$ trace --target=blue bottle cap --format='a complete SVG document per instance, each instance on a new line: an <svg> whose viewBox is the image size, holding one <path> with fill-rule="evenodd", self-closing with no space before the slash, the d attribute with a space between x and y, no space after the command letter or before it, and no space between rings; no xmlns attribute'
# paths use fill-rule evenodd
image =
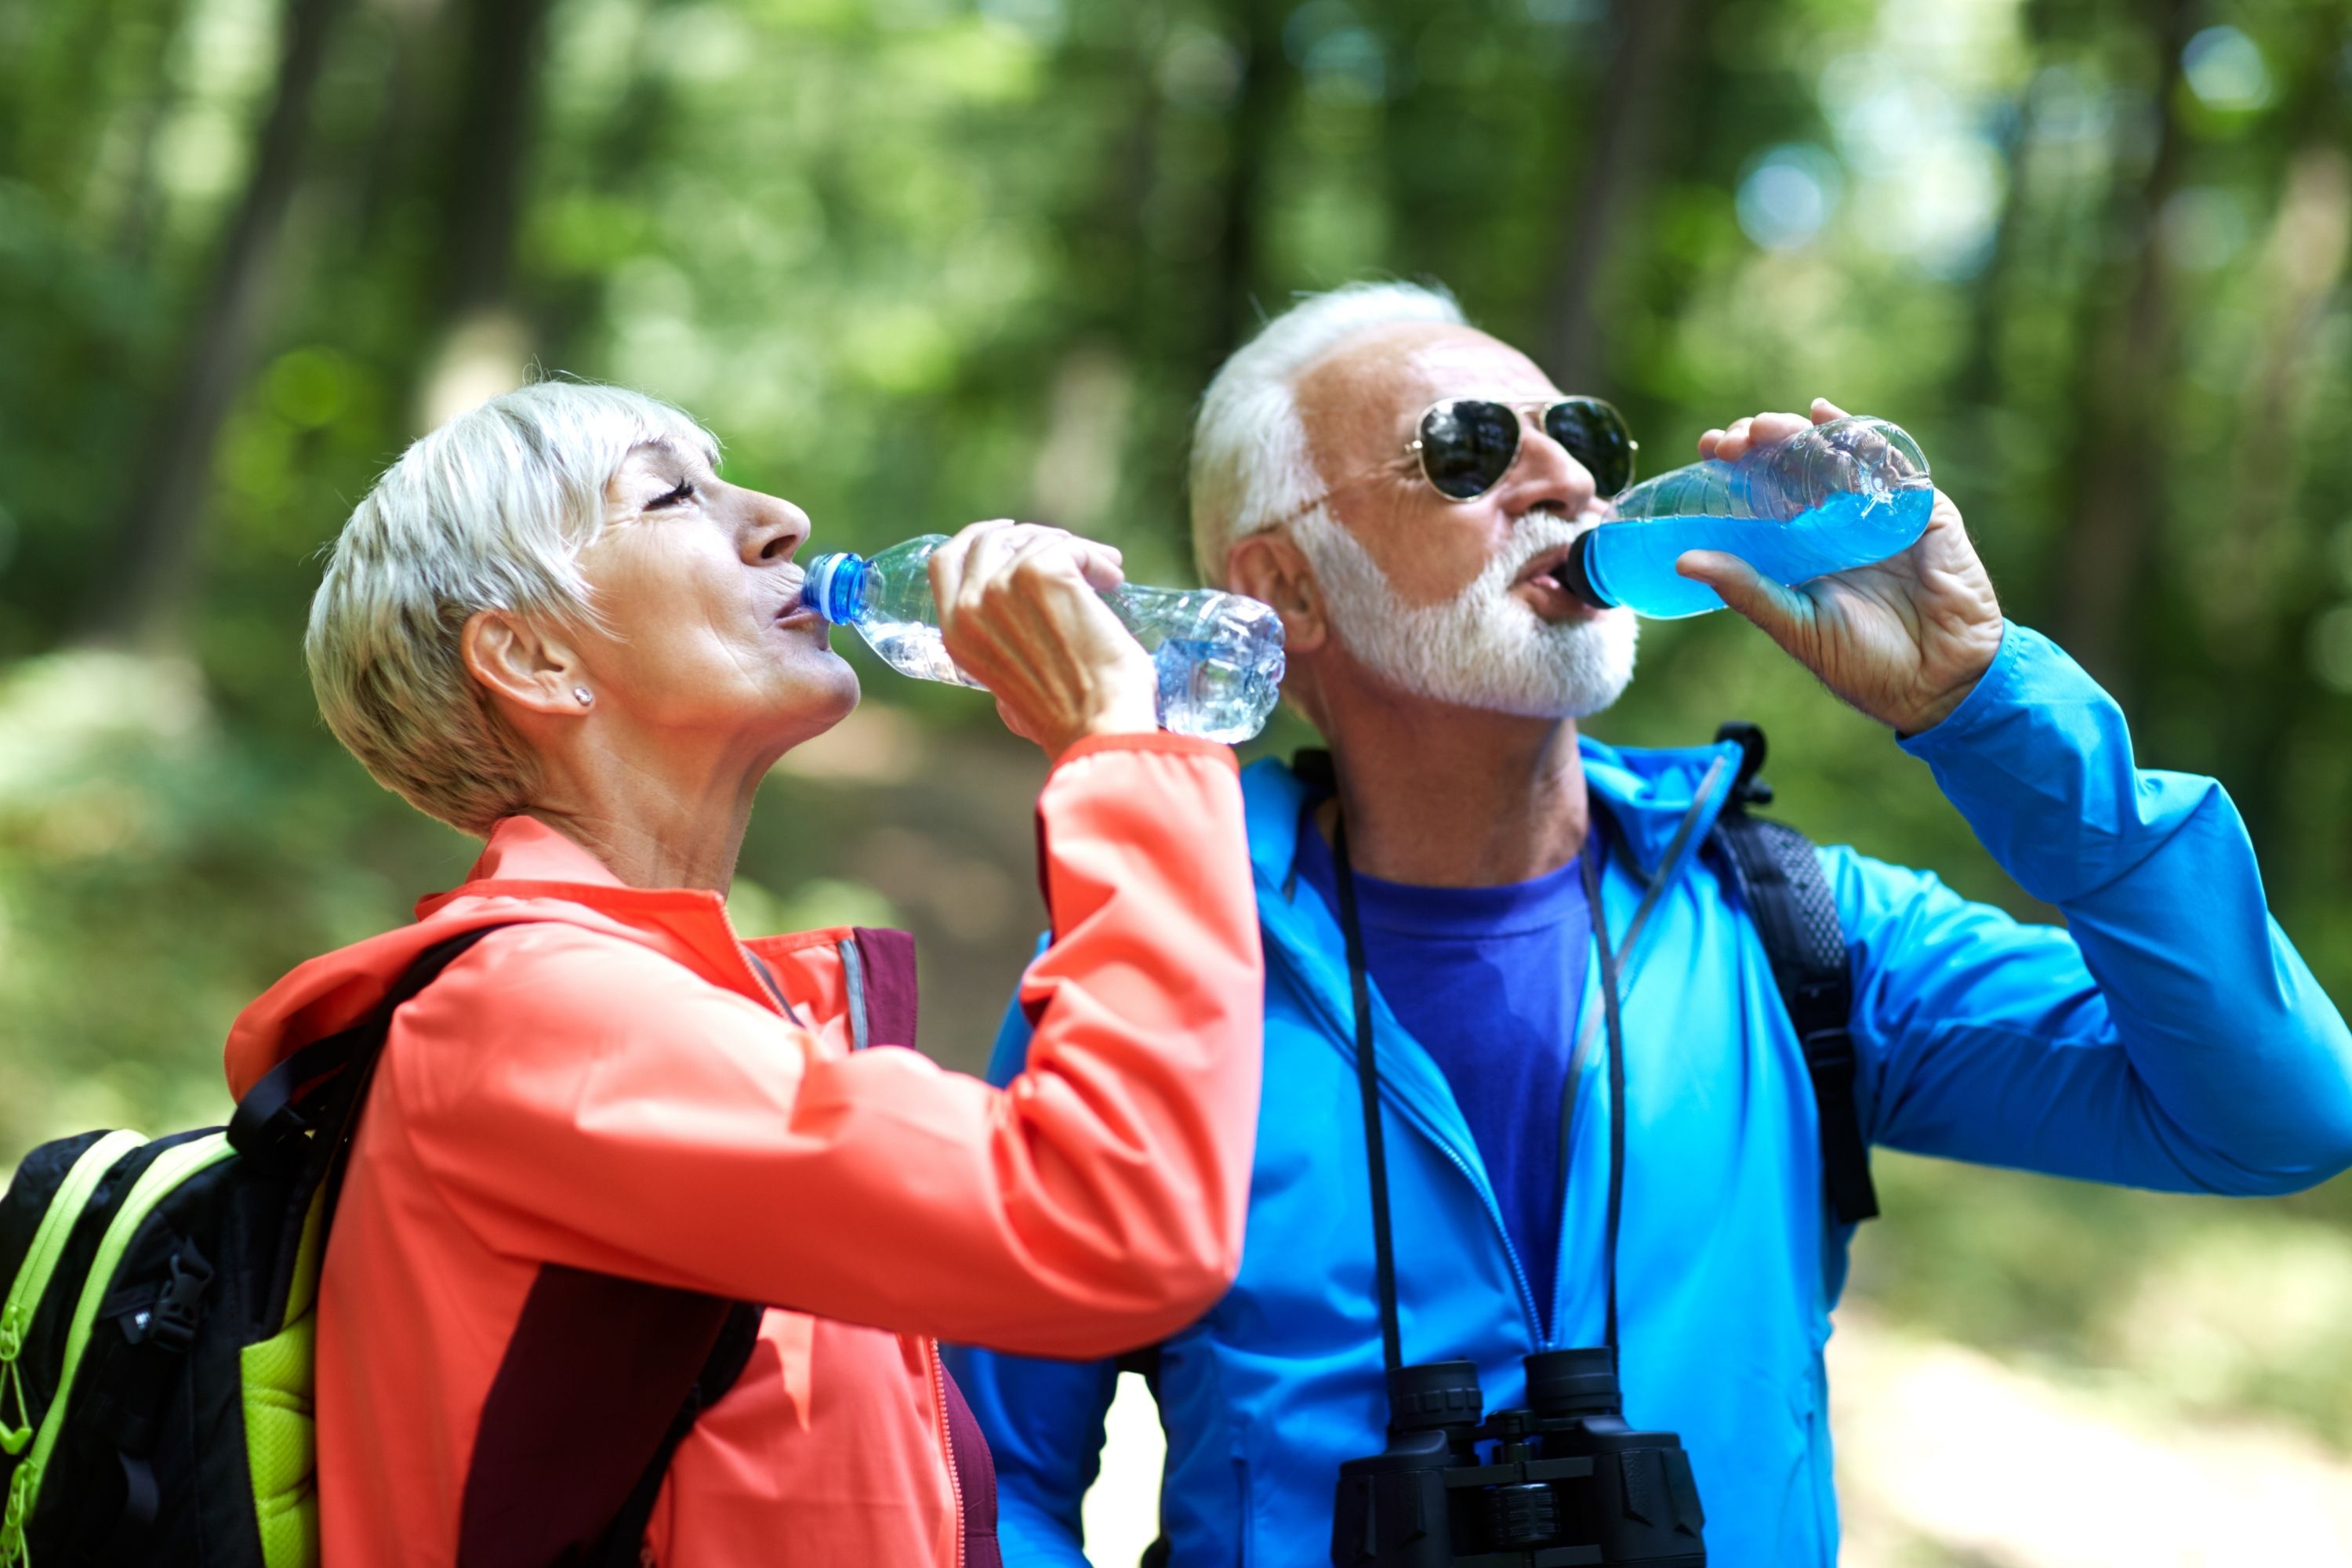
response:
<svg viewBox="0 0 2352 1568"><path fill-rule="evenodd" d="M865 574L865 561L852 552L833 552L819 554L809 563L802 594L802 602L832 624L845 624L854 612L857 592Z"/></svg>

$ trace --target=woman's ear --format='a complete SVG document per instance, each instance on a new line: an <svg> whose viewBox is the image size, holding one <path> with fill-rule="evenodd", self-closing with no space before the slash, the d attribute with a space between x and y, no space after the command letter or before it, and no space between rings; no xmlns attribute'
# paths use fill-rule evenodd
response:
<svg viewBox="0 0 2352 1568"><path fill-rule="evenodd" d="M1319 588L1307 558L1286 533L1277 529L1249 535L1231 547L1226 559L1226 584L1229 588L1267 604L1278 613L1284 625L1286 655L1294 656L1317 650L1328 640L1330 631Z"/></svg>
<svg viewBox="0 0 2352 1568"><path fill-rule="evenodd" d="M594 694L584 681L581 658L569 645L509 611L492 609L477 612L467 619L461 634L460 653L467 670L496 700L532 713L550 715L584 713L592 705Z"/></svg>

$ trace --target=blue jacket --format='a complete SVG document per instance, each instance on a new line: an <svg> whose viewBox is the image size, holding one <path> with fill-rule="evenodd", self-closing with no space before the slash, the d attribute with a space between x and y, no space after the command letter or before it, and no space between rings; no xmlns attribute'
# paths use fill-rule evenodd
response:
<svg viewBox="0 0 2352 1568"><path fill-rule="evenodd" d="M1861 1110L1872 1142L1919 1152L2161 1189L2266 1195L2307 1187L2352 1164L2352 1044L2343 1020L2268 913L2254 854L2235 808L2212 780L2135 768L2123 715L2086 674L2043 637L2012 625L1988 675L1947 721L1906 742L2019 885L2064 911L2067 928L2028 924L1958 898L1934 878L1834 847L1821 850L1853 956ZM1723 1568L1832 1564L1838 1536L1822 1355L1851 1238L1825 1212L1812 1090L1764 952L1705 836L1735 776L1736 748L1630 752L1585 742L1586 779L1617 829L1601 897L1621 941L1646 891L1655 890L1622 990L1629 1120L1619 1289L1628 1420L1683 1436L1702 1489L1710 1561ZM1303 790L1279 763L1259 763L1244 777L1267 968L1264 1092L1243 1269L1220 1306L1162 1347L1158 1397L1170 1447L1160 1510L1177 1568L1326 1563L1338 1464L1381 1447L1385 1415L1364 1149L1341 937L1331 910L1291 871ZM1521 1355L1543 1346L1534 1292L1549 1295L1560 1345L1601 1342L1608 1107L1603 1050L1580 1055L1558 1279L1528 1280L1508 1241L1475 1145L1438 1068L1374 995L1406 1360L1474 1359L1491 1410L1522 1401ZM995 1450L1008 1568L1080 1563L1080 1499L1093 1479L1117 1369L963 1351L955 1371ZM1022 1064L1026 1031L1014 1009L992 1065L1000 1083Z"/></svg>

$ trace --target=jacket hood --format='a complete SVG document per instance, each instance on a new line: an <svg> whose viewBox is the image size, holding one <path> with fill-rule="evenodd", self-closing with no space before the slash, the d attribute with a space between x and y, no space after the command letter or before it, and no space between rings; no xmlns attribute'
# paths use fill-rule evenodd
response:
<svg viewBox="0 0 2352 1568"><path fill-rule="evenodd" d="M719 894L696 889L646 889L627 887L587 850L535 819L518 816L497 823L481 855L459 888L419 900L415 922L310 959L284 976L240 1013L228 1036L224 1061L231 1092L239 1096L278 1062L303 1045L353 1025L376 1005L422 952L440 942L483 926L519 921L561 921L656 947L737 990L762 995L738 950Z"/></svg>

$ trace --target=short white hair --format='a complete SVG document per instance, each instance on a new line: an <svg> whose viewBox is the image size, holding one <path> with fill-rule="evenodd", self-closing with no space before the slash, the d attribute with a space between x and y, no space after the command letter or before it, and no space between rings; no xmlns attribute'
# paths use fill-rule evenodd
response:
<svg viewBox="0 0 2352 1568"><path fill-rule="evenodd" d="M716 440L681 410L631 390L567 381L546 381L502 395L415 440L360 502L336 539L310 613L304 649L318 702L331 730L379 782L429 815L477 836L529 804L530 762L463 664L460 637L469 617L499 608L555 626L580 624L593 615L578 557L603 529L606 486L635 447L663 442L716 462Z"/></svg>
<svg viewBox="0 0 2352 1568"><path fill-rule="evenodd" d="M1455 300L1444 288L1398 281L1357 282L1323 293L1305 296L1225 361L1203 395L1194 430L1189 474L1192 531L1196 564L1204 583L1223 585L1227 554L1238 541L1305 513L1318 503L1325 486L1314 464L1296 395L1298 381L1333 353L1376 330L1409 323L1469 324Z"/></svg>

